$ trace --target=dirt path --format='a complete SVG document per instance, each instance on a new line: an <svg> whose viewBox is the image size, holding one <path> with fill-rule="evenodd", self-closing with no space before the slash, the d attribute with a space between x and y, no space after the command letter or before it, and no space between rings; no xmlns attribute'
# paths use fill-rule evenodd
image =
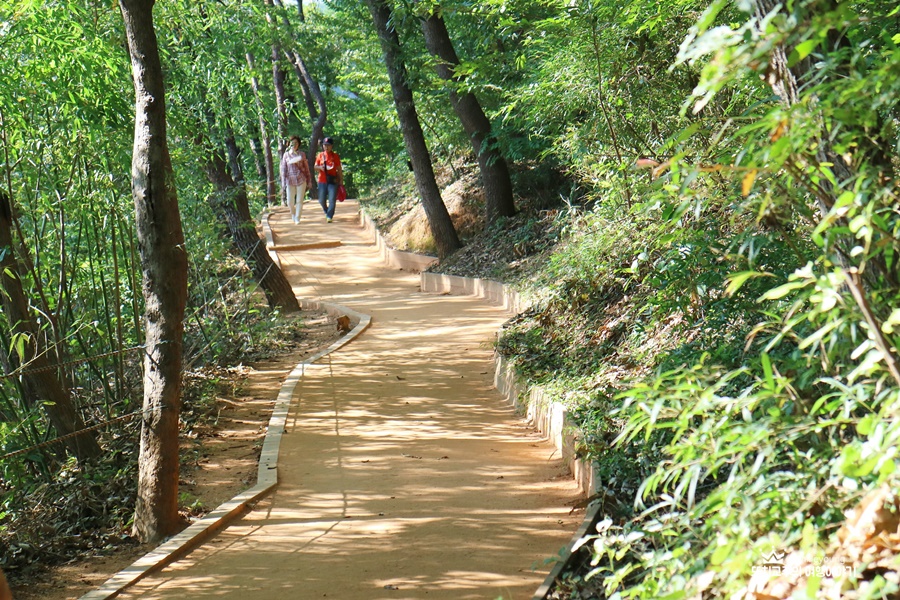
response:
<svg viewBox="0 0 900 600"><path fill-rule="evenodd" d="M577 527L580 516L568 514L578 491L551 447L510 411L491 384L491 340L505 315L477 299L421 294L416 275L385 268L373 245L363 238L353 202L341 204L334 223L326 224L315 204L307 204L300 226L293 226L285 211L272 217L278 245L341 241L340 247L282 253L283 266L299 297L334 302L372 316L372 325L358 339L305 370L281 447L278 490L250 513L183 560L129 589L121 598L239 598L243 600L294 598L335 598L343 600L408 599L529 599L550 568L543 560L556 554Z"/></svg>

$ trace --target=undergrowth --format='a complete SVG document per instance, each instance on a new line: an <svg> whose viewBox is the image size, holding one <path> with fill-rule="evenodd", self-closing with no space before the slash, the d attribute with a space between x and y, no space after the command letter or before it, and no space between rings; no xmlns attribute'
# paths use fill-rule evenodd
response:
<svg viewBox="0 0 900 600"><path fill-rule="evenodd" d="M96 554L107 554L138 543L130 536L136 493L139 418L113 422L98 433L105 454L95 460L79 464L73 459L57 465L52 445L46 452L34 451L3 462L3 474L0 478L0 565L13 582L35 576L48 566ZM231 365L248 363L291 350L306 335L305 314L282 315L267 308L261 295L245 277L240 272L225 275L216 300L193 310L195 318L188 322L185 335L186 352L182 399L181 427L184 432L216 418L216 399L231 376L224 372ZM127 379L133 383L117 409L123 415L140 407L141 360L130 360L127 365ZM77 392L84 398L94 397L103 391L82 389ZM183 513L197 515L197 506L183 506ZM6 449L14 449L12 436L6 436ZM106 415L94 414L95 421L104 421ZM185 496L180 500L189 504L191 499Z"/></svg>

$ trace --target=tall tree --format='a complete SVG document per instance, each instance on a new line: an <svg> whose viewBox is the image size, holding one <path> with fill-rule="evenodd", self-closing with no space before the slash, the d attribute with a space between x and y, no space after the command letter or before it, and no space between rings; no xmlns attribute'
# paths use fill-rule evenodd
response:
<svg viewBox="0 0 900 600"><path fill-rule="evenodd" d="M440 9L436 7L422 19L422 29L428 50L437 60L435 67L439 76L450 84L449 95L452 106L469 138L478 160L485 194L486 210L486 219L489 224L501 217L513 216L515 212L512 184L507 163L497 145L497 141L491 132L491 124L474 93L470 91L462 91L465 77L456 73L459 61Z"/></svg>
<svg viewBox="0 0 900 600"><path fill-rule="evenodd" d="M273 78L273 87L275 92L277 121L278 143L278 153L279 157L286 151L287 137L288 117L286 105L285 73L280 64L281 56L281 45L277 39L277 28L271 15L267 9L265 16L270 30L273 34L273 40L271 48L271 58ZM272 0L265 0L266 7L272 6Z"/></svg>
<svg viewBox="0 0 900 600"><path fill-rule="evenodd" d="M327 108L323 94L317 82L310 73L305 62L298 52L295 50L285 56L293 65L298 77L305 89L307 89L316 102L317 109L310 108L311 104L307 103L311 120L313 121L308 146L307 156L310 172L314 173L314 162L319 143L323 136L324 127L327 117ZM314 177L312 183L313 189L317 185Z"/></svg>
<svg viewBox="0 0 900 600"><path fill-rule="evenodd" d="M409 86L406 67L402 58L399 37L392 24L392 10L385 0L365 0L376 28L387 68L393 96L406 148L410 157L421 201L437 247L439 259L443 259L462 247L436 182L429 152L415 106L412 91Z"/></svg>
<svg viewBox="0 0 900 600"><path fill-rule="evenodd" d="M0 289L0 299L11 328L12 337L21 341L20 350L12 354L10 367L22 369L21 378L24 402L30 407L41 406L59 435L66 436L84 429L85 423L72 401L63 379L58 376L59 355L55 346L51 344L40 330L31 310L21 283L21 273L15 253L12 233L13 209L11 200L5 192L0 189ZM83 433L66 438L66 446L80 461L100 455L101 449L92 434Z"/></svg>
<svg viewBox="0 0 900 600"><path fill-rule="evenodd" d="M187 295L187 259L172 166L166 136L165 89L153 19L154 0L122 0L120 6L125 25L127 42L131 58L135 93L135 125L132 164L132 192L135 205L137 234L141 260L145 306L146 345L144 364L143 422L140 447L138 489L133 532L142 541L155 543L176 532L182 527L177 501L179 467L178 432L182 385L183 322Z"/></svg>
<svg viewBox="0 0 900 600"><path fill-rule="evenodd" d="M304 60L298 50L299 44L296 34L285 11L281 0L271 0L278 9L282 11L282 22L294 43L293 47L290 51L284 50L285 57L292 66L302 90L312 126L308 144L307 157L310 173L315 173L314 167L316 155L323 132L327 116L327 108L323 94L318 83L312 76ZM305 21L302 2L298 2L299 15L301 22ZM317 185L315 178L312 179L313 192Z"/></svg>
<svg viewBox="0 0 900 600"><path fill-rule="evenodd" d="M211 200L213 208L227 224L234 246L250 265L255 278L262 288L270 306L280 308L284 313L296 312L300 310L296 297L290 284L279 267L272 260L259 237L250 212L246 189L242 182L237 182L229 175L225 159L220 152L214 149L207 149L207 161L204 166L208 179L215 187L216 193ZM233 134L229 130L225 142L229 155L238 155L237 144ZM199 138L198 143L203 144L204 140Z"/></svg>
<svg viewBox="0 0 900 600"><path fill-rule="evenodd" d="M246 60L251 73L251 84L257 105L260 133L265 161L266 177L266 190L267 202L269 206L273 206L277 204L278 200L271 141L266 124L265 113L259 87L259 81L255 73L255 62L252 53L246 52Z"/></svg>

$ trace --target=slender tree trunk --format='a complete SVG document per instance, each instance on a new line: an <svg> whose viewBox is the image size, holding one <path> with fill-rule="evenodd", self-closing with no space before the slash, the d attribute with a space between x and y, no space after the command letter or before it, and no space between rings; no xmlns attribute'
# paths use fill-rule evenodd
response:
<svg viewBox="0 0 900 600"><path fill-rule="evenodd" d="M297 79L300 83L300 89L303 93L303 100L306 104L306 110L309 114L309 118L310 122L315 123L319 116L319 112L316 108L316 102L301 69L296 64L300 62L299 55L295 50L290 51L284 50L284 56L294 69ZM282 12L282 23L285 29L290 33L295 45L297 44L297 39L290 21L287 16L287 12ZM303 2L297 2L297 9L299 13L301 23L306 22L306 17L303 13ZM280 10L284 10L284 4L279 0L271 0ZM314 136L317 143L320 138ZM311 162L309 168L312 169L313 165ZM308 157L313 152L306 153ZM311 148L314 152L315 147Z"/></svg>
<svg viewBox="0 0 900 600"><path fill-rule="evenodd" d="M327 109L324 97L318 84L312 77L304 61L297 51L293 51L288 57L294 66L299 78L307 87L314 98L318 107L317 111L313 108L308 107L311 119L313 123L308 145L307 157L310 173L314 173L315 158L319 147L319 143L323 137L324 126L327 118ZM316 188L317 184L315 176L312 181L313 192Z"/></svg>
<svg viewBox="0 0 900 600"><path fill-rule="evenodd" d="M253 157L257 175L260 179L265 180L266 176L265 163L261 144L259 139L253 136L249 136L249 143Z"/></svg>
<svg viewBox="0 0 900 600"><path fill-rule="evenodd" d="M289 52L285 50L284 55L293 68L303 91L305 101L310 118L313 124L306 155L308 160L310 173L315 173L314 164L320 141L323 137L324 126L327 118L327 110L325 100L317 81L312 77L302 57L296 49L298 44L296 35L285 13L282 13L284 27L290 34L296 47ZM305 21L302 2L298 2L298 8L301 22ZM277 7L283 8L282 0L272 0ZM312 191L314 192L317 186L316 177L312 178ZM316 104L312 104L314 99Z"/></svg>
<svg viewBox="0 0 900 600"><path fill-rule="evenodd" d="M433 13L421 22L428 51L438 59L436 69L439 77L450 83L449 95L452 106L469 138L478 159L486 201L486 219L489 224L501 217L508 217L516 214L512 186L506 161L496 146L497 142L491 133L491 124L473 92L458 93L457 89L464 78L456 76L454 71L458 65L459 61L443 19L437 12Z"/></svg>
<svg viewBox="0 0 900 600"><path fill-rule="evenodd" d="M24 368L21 378L24 393L23 401L30 407L41 407L59 436L71 434L85 428L84 421L72 402L70 394L54 365L59 364L59 355L40 330L32 314L21 283L19 264L15 257L12 232L13 212L10 198L0 189L0 289L0 300L13 335L20 336L24 343L20 353L12 352L10 368ZM83 433L66 440L66 446L79 461L98 456L102 451L92 433Z"/></svg>
<svg viewBox="0 0 900 600"><path fill-rule="evenodd" d="M235 182L227 171L225 160L218 151L212 150L204 167L207 177L217 190L211 201L212 207L223 219L227 225L234 245L251 267L254 277L263 289L270 307L281 309L284 313L296 312L300 310L296 297L290 284L279 267L275 265L258 235L249 210L248 200L245 187ZM225 141L230 153L235 152L237 147L233 134L229 133Z"/></svg>
<svg viewBox="0 0 900 600"><path fill-rule="evenodd" d="M439 259L444 259L462 246L436 183L430 156L414 103L412 92L408 85L406 68L401 56L399 37L391 25L392 15L389 5L383 0L365 0L369 9L377 30L388 72L395 104L402 130L405 146L410 157L421 201L437 247Z"/></svg>
<svg viewBox="0 0 900 600"><path fill-rule="evenodd" d="M278 196L277 192L272 151L272 145L269 136L266 124L264 105L259 90L259 83L254 71L254 60L252 54L248 52L246 55L246 60L251 73L251 84L257 105L259 124L265 162L266 174L267 205L272 206L278 204Z"/></svg>
<svg viewBox="0 0 900 600"><path fill-rule="evenodd" d="M228 165L231 172L231 176L234 181L241 186L245 186L244 179L243 168L240 159L240 151L236 143L232 144L227 144L228 160Z"/></svg>
<svg viewBox="0 0 900 600"><path fill-rule="evenodd" d="M183 525L178 513L179 442L178 437L182 383L183 323L187 294L187 260L172 167L166 139L165 101L163 78L152 16L153 0L122 0L120 4L132 63L135 89L135 128L132 164L132 189L136 212L136 227L142 267L145 304L146 349L144 364L144 399L139 464L138 492L133 533L142 541L155 543L179 531Z"/></svg>
<svg viewBox="0 0 900 600"><path fill-rule="evenodd" d="M277 116L278 148L278 156L280 157L286 149L287 145L287 135L288 117L286 107L286 95L284 86L285 78L285 74L279 63L282 54L280 45L277 41L273 41L271 48L271 58L273 78L273 87L275 91ZM267 22L274 33L277 28L273 22L273 18L268 9L274 6L273 0L263 0L267 8L265 16Z"/></svg>
<svg viewBox="0 0 900 600"><path fill-rule="evenodd" d="M286 107L286 95L284 86L285 78L285 74L278 62L281 56L278 44L273 44L272 51L273 86L275 90L277 113L278 117L277 121L278 141L278 155L281 156L284 152L286 148L288 119Z"/></svg>
<svg viewBox="0 0 900 600"><path fill-rule="evenodd" d="M288 133L287 132L287 121L286 98L284 86L285 74L278 63L280 56L279 46L273 43L271 56L273 76L273 86L275 91L277 115L278 149L278 157L282 156L285 151ZM281 188L280 199L279 203L283 205L287 205L286 190Z"/></svg>
<svg viewBox="0 0 900 600"><path fill-rule="evenodd" d="M319 142L322 138L322 132L325 128L325 121L328 115L324 96L318 82L313 78L306 66L306 62L297 50L297 37L286 13L282 13L282 24L289 33L294 41L294 48L289 52L284 50L284 56L293 67L303 93L303 97L312 127L306 153L306 158L309 163L309 173L315 173L316 155L319 149ZM300 23L306 20L303 14L303 2L297 2L297 8L300 12ZM284 9L284 4L279 0L271 0L280 9ZM318 185L314 176L312 182L312 190L314 193Z"/></svg>
<svg viewBox="0 0 900 600"><path fill-rule="evenodd" d="M296 65L291 55L286 53L286 55L294 69L301 89L310 122L315 123L318 119L319 112L311 91L305 79L303 78L301 70Z"/></svg>

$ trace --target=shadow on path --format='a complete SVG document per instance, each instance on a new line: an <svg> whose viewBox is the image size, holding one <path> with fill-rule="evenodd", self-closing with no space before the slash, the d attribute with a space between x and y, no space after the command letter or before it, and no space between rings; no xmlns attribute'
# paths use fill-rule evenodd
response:
<svg viewBox="0 0 900 600"><path fill-rule="evenodd" d="M294 598L331 598L343 600L474 599L530 599L550 568L544 561L561 550L580 521L567 507L579 492L553 448L512 412L492 386L492 340L505 315L476 298L425 295L419 292L417 275L385 268L373 244L366 243L353 201L341 204L334 222L327 225L316 204L308 204L299 227L291 223L286 210L276 210L271 220L278 246L330 243L332 247L281 252L281 263L299 298L334 302L372 316L372 325L355 341L306 368L297 388L279 458L279 486L273 495L259 503L253 511L188 556L122 593L121 598L239 598L243 600Z"/></svg>

